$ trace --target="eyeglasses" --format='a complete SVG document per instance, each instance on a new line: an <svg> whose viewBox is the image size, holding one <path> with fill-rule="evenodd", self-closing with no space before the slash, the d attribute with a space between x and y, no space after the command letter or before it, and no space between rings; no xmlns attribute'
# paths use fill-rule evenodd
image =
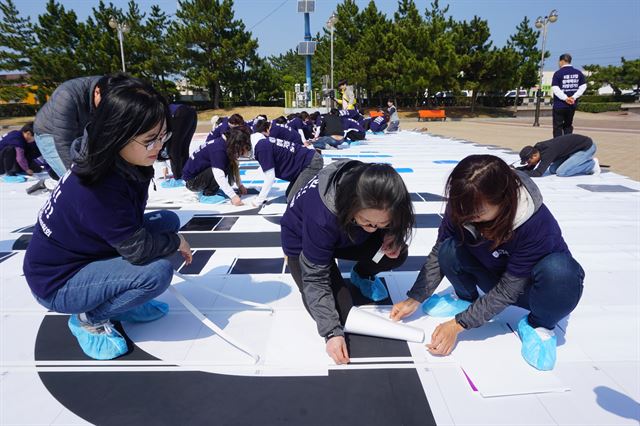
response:
<svg viewBox="0 0 640 426"><path fill-rule="evenodd" d="M358 226L363 228L378 229L382 230L389 229L391 229L390 228L389 224L385 225L386 226L381 226L377 224L373 224L369 223L365 224L358 223L358 222L355 217L351 220L352 225Z"/></svg>
<svg viewBox="0 0 640 426"><path fill-rule="evenodd" d="M156 145L157 144L164 145L172 136L172 132L167 132L161 137L156 138L148 142L144 143L139 141L134 138L132 138L133 141L145 147L147 151L151 151Z"/></svg>

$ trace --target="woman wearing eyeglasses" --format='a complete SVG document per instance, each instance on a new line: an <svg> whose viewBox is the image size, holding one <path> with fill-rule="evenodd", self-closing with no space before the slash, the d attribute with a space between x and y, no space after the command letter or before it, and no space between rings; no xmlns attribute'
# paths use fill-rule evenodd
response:
<svg viewBox="0 0 640 426"><path fill-rule="evenodd" d="M572 256L563 238L558 223L542 201L539 189L526 174L513 170L500 158L489 155L472 155L462 160L453 170L447 181L448 202L436 242L406 299L394 305L391 315L392 319L398 320L413 313L424 300L423 311L432 316L455 316L455 318L441 324L435 330L427 347L430 352L437 355L448 355L454 348L458 334L464 330L482 326L509 305L519 306L531 311L518 322L517 330L522 342L521 354L528 363L540 370L552 370L556 360L556 339L553 330L557 323L575 308L582 294L584 271ZM444 275L451 283L457 297L433 295ZM480 298L478 288L485 293Z"/></svg>
<svg viewBox="0 0 640 426"><path fill-rule="evenodd" d="M230 127L222 136L207 141L196 149L187 161L182 172L187 188L194 192L201 192L204 197L214 196L220 189L230 200L233 205L240 206L244 204L241 199L232 188L233 182L237 184L241 196L248 192L242 184L239 169L238 159L251 153L251 143L249 130L244 126Z"/></svg>
<svg viewBox="0 0 640 426"><path fill-rule="evenodd" d="M288 259L288 266L295 281L302 294L304 304L316 323L319 334L326 339L326 352L338 364L349 363L349 358L343 328L348 313L353 304L350 293L335 262L336 258L358 261L351 271L351 281L367 297L374 300L382 300L388 297L388 292L376 274L399 267L407 258L407 243L411 235L414 219L414 214L409 194L401 177L390 165L366 163L355 161L341 161L330 164L293 196L281 221L281 234L283 250Z"/></svg>
<svg viewBox="0 0 640 426"><path fill-rule="evenodd" d="M188 265L191 261L191 251L187 242L178 233L180 222L176 214L169 211L145 212L149 185L154 173L153 164L170 134L167 124L168 112L166 102L152 87L139 80L130 78L115 87L103 98L82 138L74 142L75 160L37 216L37 224L25 255L23 270L32 292L39 303L52 311L71 314L68 324L85 354L94 359L113 359L129 351L125 339L114 329L110 320L145 322L155 320L167 314L168 306L153 299L165 291L170 284L173 271L172 264L163 258L179 250Z"/></svg>

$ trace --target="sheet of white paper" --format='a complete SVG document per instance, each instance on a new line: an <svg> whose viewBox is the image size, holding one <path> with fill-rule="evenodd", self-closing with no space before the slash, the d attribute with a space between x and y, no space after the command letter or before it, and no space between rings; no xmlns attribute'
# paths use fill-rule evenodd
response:
<svg viewBox="0 0 640 426"><path fill-rule="evenodd" d="M505 324L498 322L490 322L478 328L465 331L459 335L458 343L454 351L457 359L482 396L487 397L554 392L563 392L570 389L551 371L539 371L527 364L520 354L521 343L519 339Z"/></svg>

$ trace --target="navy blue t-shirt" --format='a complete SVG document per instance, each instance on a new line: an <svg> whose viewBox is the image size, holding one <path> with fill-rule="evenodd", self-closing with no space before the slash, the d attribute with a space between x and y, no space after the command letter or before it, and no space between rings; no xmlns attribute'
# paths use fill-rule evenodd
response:
<svg viewBox="0 0 640 426"><path fill-rule="evenodd" d="M260 140L256 145L254 151L255 158L265 172L274 168L276 178L282 179L291 182L295 180L298 176L311 162L316 150L309 149L301 145L288 141L271 137Z"/></svg>
<svg viewBox="0 0 640 426"><path fill-rule="evenodd" d="M209 141L214 139L219 138L226 132L228 131L230 127L228 121L228 117L224 117L221 123L217 126L208 134L206 140L204 141Z"/></svg>
<svg viewBox="0 0 640 426"><path fill-rule="evenodd" d="M571 66L563 66L554 73L552 80L552 86L557 86L569 97L576 93L579 87L585 83L585 78L582 72ZM554 109L563 108L577 108L577 101L572 105L570 105L556 97L554 93L553 107Z"/></svg>
<svg viewBox="0 0 640 426"><path fill-rule="evenodd" d="M18 130L13 130L3 136L0 140L0 150L6 147L11 146L17 148L27 149L27 143L23 136L22 132Z"/></svg>
<svg viewBox="0 0 640 426"><path fill-rule="evenodd" d="M303 120L298 117L296 117L291 120L287 122L287 126L291 129L295 131L301 130L302 129L304 125Z"/></svg>
<svg viewBox="0 0 640 426"><path fill-rule="evenodd" d="M386 125L385 118L381 116L371 119L370 128L371 132L378 132L382 131L387 127Z"/></svg>
<svg viewBox="0 0 640 426"><path fill-rule="evenodd" d="M269 132L269 136L274 138L292 142L302 145L303 144L301 136L298 132L285 125L280 124L272 122Z"/></svg>
<svg viewBox="0 0 640 426"><path fill-rule="evenodd" d="M364 132L365 131L358 121L354 120L354 119L343 116L342 115L341 120L345 131L355 130L360 132Z"/></svg>
<svg viewBox="0 0 640 426"><path fill-rule="evenodd" d="M139 182L126 179L115 172L107 176L93 186L82 185L77 175L70 170L61 179L58 185L38 214L37 223L26 252L23 267L26 279L32 291L40 297L45 298L57 289L61 287L81 269L88 264L98 260L112 258L120 256L114 246L133 236L143 225L143 217L148 195L149 181Z"/></svg>
<svg viewBox="0 0 640 426"><path fill-rule="evenodd" d="M326 207L321 198L318 189L318 180L316 176L298 192L289 204L281 220L281 240L284 253L288 256L299 256L302 251L308 260L317 265L328 265L333 261L335 249L363 244L371 235L358 226L353 226L351 238L339 227L336 216Z"/></svg>
<svg viewBox="0 0 640 426"><path fill-rule="evenodd" d="M230 162L226 151L227 147L226 141L222 136L213 140L210 140L199 146L191 155L187 161L183 169L182 176L183 180L190 180L194 178L203 171L208 168L218 168L228 173L228 169Z"/></svg>
<svg viewBox="0 0 640 426"><path fill-rule="evenodd" d="M546 206L543 204L530 218L513 232L512 238L495 249L491 249L493 242L486 240L479 242L474 240L469 231L465 230L464 247L484 266L498 276L506 272L517 277L529 277L534 266L543 258L552 253L570 253L568 248L562 236L561 230L556 220ZM459 234L452 225L448 211L446 211L439 230L438 241L452 237L459 241Z"/></svg>

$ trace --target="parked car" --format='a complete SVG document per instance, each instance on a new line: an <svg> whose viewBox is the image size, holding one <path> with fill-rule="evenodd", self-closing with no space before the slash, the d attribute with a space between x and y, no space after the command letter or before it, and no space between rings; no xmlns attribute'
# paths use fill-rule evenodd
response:
<svg viewBox="0 0 640 426"><path fill-rule="evenodd" d="M514 105L517 90L511 90L505 93L504 97L508 99L507 100L506 104L509 105ZM522 89L519 91L518 104L518 105L522 105L524 100L524 98L528 98L529 96L527 90Z"/></svg>
<svg viewBox="0 0 640 426"><path fill-rule="evenodd" d="M523 89L521 89L519 95L519 97L524 98L529 96L527 90ZM510 90L503 96L508 97L515 97L516 95L516 90Z"/></svg>

